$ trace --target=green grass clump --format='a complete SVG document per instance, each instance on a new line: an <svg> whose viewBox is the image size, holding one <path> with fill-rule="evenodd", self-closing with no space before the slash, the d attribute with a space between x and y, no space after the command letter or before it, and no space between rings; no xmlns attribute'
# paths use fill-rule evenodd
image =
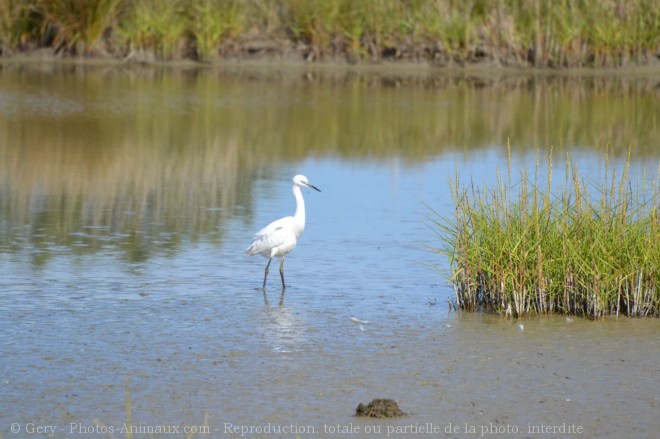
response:
<svg viewBox="0 0 660 439"><path fill-rule="evenodd" d="M558 192L553 189L552 160L549 156L547 186L543 187L538 182L538 161L533 179L525 173L519 183L511 187L499 174L496 188L478 188L473 185L461 185L457 175L451 186L455 210L455 218L440 217L434 221L444 246L436 251L450 257L450 279L455 291L455 305L458 309L490 311L516 317L532 314L560 313L596 317L607 315L660 316L660 169L656 178L634 189L628 174L630 157L620 177L611 171L606 159L606 181L599 186L582 178L567 155L563 186Z"/></svg>

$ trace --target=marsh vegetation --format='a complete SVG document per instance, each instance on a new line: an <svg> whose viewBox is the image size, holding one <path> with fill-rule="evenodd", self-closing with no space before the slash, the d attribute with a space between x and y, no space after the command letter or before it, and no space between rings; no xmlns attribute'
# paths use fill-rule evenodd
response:
<svg viewBox="0 0 660 439"><path fill-rule="evenodd" d="M531 176L526 170L520 178L512 181L510 165L506 176L498 175L497 186L487 187L461 182L458 175L451 183L455 212L454 217L442 216L435 221L443 246L435 251L448 255L451 267L450 279L455 291L455 306L460 309L493 311L509 316L523 316L531 314L558 313L597 317L605 315L660 316L660 166L656 177L632 179L628 173L629 161L618 175L605 159L605 181L598 182L581 175L570 156L566 157L562 183L557 186L554 181L552 155L543 159L547 164L546 181L539 180L539 159Z"/></svg>
<svg viewBox="0 0 660 439"><path fill-rule="evenodd" d="M553 2L506 0L437 1L419 0L343 0L323 2L294 0L0 0L0 49L3 55L36 48L51 48L55 53L77 56L108 56L146 61L188 59L207 62L219 59L264 56L312 61L329 60L353 63L405 60L429 62L442 65L486 62L497 65L548 67L608 67L651 63L656 62L660 45L660 5L655 0L568 0Z"/></svg>

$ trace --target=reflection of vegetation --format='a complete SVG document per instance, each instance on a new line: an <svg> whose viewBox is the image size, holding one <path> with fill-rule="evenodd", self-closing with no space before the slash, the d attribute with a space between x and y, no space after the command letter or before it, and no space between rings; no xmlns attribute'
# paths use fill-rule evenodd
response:
<svg viewBox="0 0 660 439"><path fill-rule="evenodd" d="M534 176L528 181L527 176L514 186L500 178L497 188L476 188L456 181L451 185L456 213L454 218L441 218L437 222L444 248L437 251L449 256L457 308L470 310L483 309L513 316L541 313L563 313L599 317L607 314L635 316L660 315L660 194L660 172L650 185L633 189L626 168L621 176L613 175L609 180L606 160L605 182L595 188L578 175L576 168L567 159L563 188L558 195L552 193L552 162L549 158L547 187Z"/></svg>
<svg viewBox="0 0 660 439"><path fill-rule="evenodd" d="M460 63L487 60L503 64L563 67L624 65L628 63L646 63L655 56L660 45L660 7L656 0L587 0L573 1L507 0L434 0L334 0L330 1L284 0L0 0L0 46L9 51L37 45L62 49L74 54L112 53L118 57L131 53L151 54L144 58L168 59L177 58L209 59L221 52L231 56L260 52L293 53L308 60L338 57L349 61L393 59L426 60L438 63Z"/></svg>
<svg viewBox="0 0 660 439"><path fill-rule="evenodd" d="M29 244L36 248L35 263L43 263L63 245L70 251L87 252L118 245L131 260L142 260L157 251L171 251L187 240L221 239L219 225L233 217L237 205L249 207L251 181L270 163L297 161L310 155L339 156L350 160L383 159L396 155L414 163L448 152L473 154L514 138L512 148L522 151L554 144L556 150L582 148L633 147L635 159L656 158L660 113L656 79L553 77L480 77L342 72L294 71L240 71L83 68L79 66L23 67L4 66L0 73L0 196L0 245L6 250Z"/></svg>
<svg viewBox="0 0 660 439"><path fill-rule="evenodd" d="M236 142L229 141L226 145L213 144L172 151L166 147L154 148L127 143L98 150L81 144L67 145L65 139L59 138L34 146L20 148L2 147L1 208L4 228L2 235L6 246L31 245L39 251L39 260L65 246L75 253L81 253L115 247L121 248L131 260L143 260L156 250L167 252L176 249L183 240L198 240L203 234L206 239L216 240L221 238L219 227L223 220L233 215L235 204L244 204L243 191L238 189L239 179L236 166ZM23 234L23 241L15 240L17 234Z"/></svg>
<svg viewBox="0 0 660 439"><path fill-rule="evenodd" d="M130 83L132 77L124 76L113 85L113 80L102 75L54 74L46 85L46 75L32 71L16 78L13 90L22 90L21 78L27 79L28 91L37 83L38 92L22 91L17 106L8 109L9 118L0 118L0 220L2 247L18 250L17 246L35 247L35 263L42 263L64 246L71 252L88 252L118 246L131 260L144 260L156 250L167 252L176 249L183 240L219 240L222 230L217 227L234 215L235 205L248 205L245 195L249 192L251 177L239 175L239 143L234 134L214 131L213 121L205 116L191 118L177 111L159 111L174 102L162 102L152 87L132 102L129 97L135 90L119 90ZM97 106L92 112L88 106Z"/></svg>

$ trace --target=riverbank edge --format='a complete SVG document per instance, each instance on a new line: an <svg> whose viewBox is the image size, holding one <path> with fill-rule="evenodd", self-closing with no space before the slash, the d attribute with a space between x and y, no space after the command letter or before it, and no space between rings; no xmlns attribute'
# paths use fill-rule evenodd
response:
<svg viewBox="0 0 660 439"><path fill-rule="evenodd" d="M118 67L123 66L153 68L198 69L255 69L259 70L278 69L295 71L332 72L354 72L368 74L386 73L398 76L441 73L460 75L509 75L590 76L608 77L621 76L660 77L660 61L647 64L630 65L619 67L585 67L563 68L520 66L507 66L492 62L479 62L449 65L440 65L424 61L405 60L351 63L338 58L316 61L308 61L302 58L268 55L254 55L242 57L230 57L218 59L212 62L200 62L190 59L160 60L140 60L129 57L97 56L75 56L56 54L49 47L18 52L12 55L0 56L0 66L21 66L52 65L98 67Z"/></svg>

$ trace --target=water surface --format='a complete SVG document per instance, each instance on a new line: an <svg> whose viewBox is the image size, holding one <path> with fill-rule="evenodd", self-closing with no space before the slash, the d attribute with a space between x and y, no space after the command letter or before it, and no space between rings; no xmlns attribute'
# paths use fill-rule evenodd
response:
<svg viewBox="0 0 660 439"><path fill-rule="evenodd" d="M424 71L405 73L271 69L184 70L147 68L13 65L0 68L0 376L1 380L0 433L5 437L32 437L35 426L55 426L53 437L128 437L120 430L126 421L143 428L133 437L149 437L148 426L207 426L210 430L194 437L240 437L242 428L253 428L247 437L419 437L425 428L447 437L472 437L493 431L507 437L654 437L658 429L660 326L657 320L607 319L595 322L558 316L519 321L447 311L452 289L434 269L446 272L447 260L427 250L438 243L430 226L430 207L446 215L453 211L447 181L458 173L462 182L495 182L497 169L506 170L508 138L515 177L524 168L545 167L550 150L559 171L567 152L590 179L602 177L606 150L612 167L620 169L630 148L633 180L641 183L658 173L660 104L657 78L466 75ZM302 172L323 192L305 191L307 228L298 248L285 262L288 287L282 294L276 269L272 270L267 291L260 291L265 259L244 255L253 233L271 220L293 213L290 178ZM395 420L377 421L352 418L357 403L394 397L409 416Z"/></svg>

